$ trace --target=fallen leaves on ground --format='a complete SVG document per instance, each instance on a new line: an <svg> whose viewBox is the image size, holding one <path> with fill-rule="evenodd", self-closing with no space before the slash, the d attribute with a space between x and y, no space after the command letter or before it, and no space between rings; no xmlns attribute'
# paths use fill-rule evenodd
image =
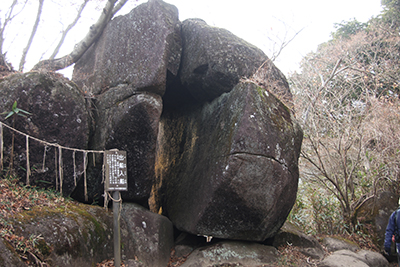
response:
<svg viewBox="0 0 400 267"><path fill-rule="evenodd" d="M96 267L115 267L114 263L114 259L108 259L101 262L102 263L98 263L97 262ZM126 266L122 261L121 266L122 267L126 267Z"/></svg>
<svg viewBox="0 0 400 267"><path fill-rule="evenodd" d="M44 207L42 206L53 207L58 206L61 204L65 204L69 201L64 198L59 194L55 192L47 190L39 189L21 184L17 178L10 176L0 178L0 236L11 244L28 266L48 266L44 261L36 247L39 241L43 239L40 235L32 235L28 238L16 234L14 230L13 226L10 222L13 216L25 210L30 210L33 206Z"/></svg>
<svg viewBox="0 0 400 267"><path fill-rule="evenodd" d="M177 257L173 248L171 251L171 255L170 260L167 266L168 267L177 267L183 264L186 260L188 256L188 255L181 257Z"/></svg>

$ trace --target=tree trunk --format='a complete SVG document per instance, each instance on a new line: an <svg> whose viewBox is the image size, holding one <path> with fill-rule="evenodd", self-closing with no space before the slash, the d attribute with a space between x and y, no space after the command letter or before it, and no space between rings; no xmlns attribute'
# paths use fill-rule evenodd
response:
<svg viewBox="0 0 400 267"><path fill-rule="evenodd" d="M64 42L65 38L68 33L75 25L81 16L82 12L86 5L89 0L84 0L78 11L77 15L72 23L69 25L67 27L63 32L59 42L57 46L53 52L49 59L51 60L54 59L57 54L58 54L59 50Z"/></svg>
<svg viewBox="0 0 400 267"><path fill-rule="evenodd" d="M92 44L99 38L103 31L106 26L113 16L128 0L122 0L116 5L117 0L108 0L98 20L95 24L91 26L89 31L87 35L76 45L74 49L70 54L65 56L61 58L45 60L41 61L34 66L32 70L37 70L54 71L58 70L63 69L77 62Z"/></svg>
<svg viewBox="0 0 400 267"><path fill-rule="evenodd" d="M19 71L23 72L23 68L25 64L26 58L26 56L29 50L32 43L33 39L35 35L39 24L42 11L43 7L44 0L39 0L39 5L35 23L32 30L31 35L29 39L26 47L24 48L22 56L20 62L19 67Z"/></svg>

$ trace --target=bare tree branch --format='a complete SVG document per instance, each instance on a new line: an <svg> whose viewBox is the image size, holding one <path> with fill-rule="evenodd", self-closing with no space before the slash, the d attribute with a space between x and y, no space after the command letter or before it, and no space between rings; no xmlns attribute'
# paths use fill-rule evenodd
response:
<svg viewBox="0 0 400 267"><path fill-rule="evenodd" d="M312 174L301 178L320 187L321 191L337 198L335 202L340 203L342 215L347 226L353 227L357 225L357 214L359 207L380 190L399 190L400 171L398 159L400 148L400 97L398 46L400 42L400 37L384 35L380 32L375 31L371 33L360 33L353 38L327 43L319 48L316 53L310 53L303 61L301 73L293 73L291 79L295 94L295 109L302 119L298 120L304 130L304 136L301 154L303 160L301 163L302 173Z"/></svg>
<svg viewBox="0 0 400 267"><path fill-rule="evenodd" d="M0 22L0 55L3 55L3 51L2 49L4 41L4 31L9 21L12 19L11 16L14 8L17 3L17 0L14 0L9 9L8 14L8 15L6 14L5 20L2 26L1 20Z"/></svg>
<svg viewBox="0 0 400 267"><path fill-rule="evenodd" d="M33 39L35 35L39 24L42 11L43 7L44 0L39 0L39 4L36 18L31 34L26 47L23 50L19 66L19 71L23 71L23 68L25 64L27 54L33 41Z"/></svg>
<svg viewBox="0 0 400 267"><path fill-rule="evenodd" d="M89 31L87 35L78 43L70 54L63 57L62 58L45 60L41 61L34 66L32 70L41 70L54 71L62 69L67 67L78 61L91 45L99 38L107 24L111 19L113 15L113 10L116 0L108 0L98 20L95 24L91 26Z"/></svg>
<svg viewBox="0 0 400 267"><path fill-rule="evenodd" d="M59 42L49 59L54 59L55 57L58 53L60 49L60 48L64 42L65 38L68 33L76 24L80 18L84 8L89 0L84 0L78 11L76 16L72 23L69 25L67 27L63 32Z"/></svg>
<svg viewBox="0 0 400 267"><path fill-rule="evenodd" d="M116 7L114 7L112 12L113 16L123 7L128 0L119 0L119 2L114 6Z"/></svg>
<svg viewBox="0 0 400 267"><path fill-rule="evenodd" d="M286 37L286 35L285 34L285 38L281 44L278 50L279 51L274 52L270 60L274 62L279 56L285 47L293 41L301 31L303 31L304 28L303 28L298 31L287 41L285 41Z"/></svg>
<svg viewBox="0 0 400 267"><path fill-rule="evenodd" d="M3 55L4 34L4 33L8 23L23 10L27 2L27 0L23 3L23 6L20 11L15 14L13 14L14 9L18 3L18 1L16 0L14 0L6 13L3 25L0 20L0 55Z"/></svg>

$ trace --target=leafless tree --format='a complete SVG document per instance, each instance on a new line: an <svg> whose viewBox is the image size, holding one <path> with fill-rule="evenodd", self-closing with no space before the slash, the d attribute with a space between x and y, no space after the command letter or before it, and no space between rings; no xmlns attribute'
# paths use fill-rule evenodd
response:
<svg viewBox="0 0 400 267"><path fill-rule="evenodd" d="M294 73L290 77L297 116L304 131L301 166L302 179L320 186L330 194L334 195L340 204L342 214L345 224L355 226L357 222L357 213L361 206L378 191L387 189L398 190L398 183L400 179L399 162L400 145L398 141L400 130L400 108L398 83L400 79L399 56L400 38L396 35L383 33L379 28L371 26L370 32L360 32L349 39L340 39L323 44L316 53L311 53L303 60L301 73Z"/></svg>
<svg viewBox="0 0 400 267"><path fill-rule="evenodd" d="M6 62L3 50L4 40L4 33L7 26L13 19L14 17L18 15L20 11L24 8L27 2L27 0L26 0L22 3L22 7L19 11L15 11L18 2L17 0L13 0L5 14L4 21L0 20L0 65L5 66L7 66L7 62ZM12 68L8 66L9 70Z"/></svg>
<svg viewBox="0 0 400 267"><path fill-rule="evenodd" d="M39 0L38 10L36 14L36 19L31 32L30 37L26 46L23 51L20 62L19 67L19 71L22 71L24 66L27 54L30 48L39 25L40 20L43 8L44 0Z"/></svg>
<svg viewBox="0 0 400 267"><path fill-rule="evenodd" d="M76 45L71 53L61 58L55 59L44 60L36 64L33 68L33 70L44 69L50 71L54 71L66 68L79 60L86 51L101 34L106 26L113 16L128 0L120 0L117 4L117 0L108 0L97 22L90 27L89 31L85 37Z"/></svg>
<svg viewBox="0 0 400 267"><path fill-rule="evenodd" d="M53 60L58 53L60 49L60 48L64 42L66 37L69 32L76 24L81 16L84 9L89 0L84 0L79 9L76 16L71 24L68 25L66 29L62 31L62 35L57 45L49 59L52 60Z"/></svg>
<svg viewBox="0 0 400 267"><path fill-rule="evenodd" d="M108 23L112 18L125 4L129 0L98 0L98 5L104 2L104 6L97 20L88 30L88 32L84 38L65 56L56 59L56 57L65 41L67 35L80 19L83 11L87 4L91 0L81 0L71 1L71 5L73 1L75 5L80 3L79 7L74 18L71 22L60 34L60 38L55 47L53 52L48 59L40 61L33 68L33 70L39 70L56 71L67 67L76 62L101 34ZM12 20L18 16L28 2L27 0L23 1L11 0L7 12L3 13L3 18L0 17L0 53L4 60L3 46L5 38L5 32L9 27ZM36 13L36 19L32 26L27 43L21 55L18 71L23 71L26 59L32 45L37 34L41 29L41 23L42 10L50 0L39 0ZM137 2L137 0L132 0L133 2ZM58 21L54 21L53 23L58 23ZM32 2L28 3L32 6ZM49 50L49 47L44 48ZM5 60L2 61L6 64Z"/></svg>

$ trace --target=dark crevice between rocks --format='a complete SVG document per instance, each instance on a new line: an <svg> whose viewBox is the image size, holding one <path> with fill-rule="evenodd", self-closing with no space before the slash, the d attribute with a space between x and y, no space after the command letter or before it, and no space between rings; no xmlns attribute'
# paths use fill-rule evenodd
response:
<svg viewBox="0 0 400 267"><path fill-rule="evenodd" d="M162 114L181 110L186 107L196 105L200 104L199 103L182 84L180 80L179 76L173 76L168 70L167 77L167 84L165 93L163 97L163 110Z"/></svg>
<svg viewBox="0 0 400 267"><path fill-rule="evenodd" d="M261 154L245 152L236 152L228 154L231 156L244 155L257 156L262 157L273 160L281 165L283 165L292 175L292 172L290 170L288 165L280 161L273 157Z"/></svg>

